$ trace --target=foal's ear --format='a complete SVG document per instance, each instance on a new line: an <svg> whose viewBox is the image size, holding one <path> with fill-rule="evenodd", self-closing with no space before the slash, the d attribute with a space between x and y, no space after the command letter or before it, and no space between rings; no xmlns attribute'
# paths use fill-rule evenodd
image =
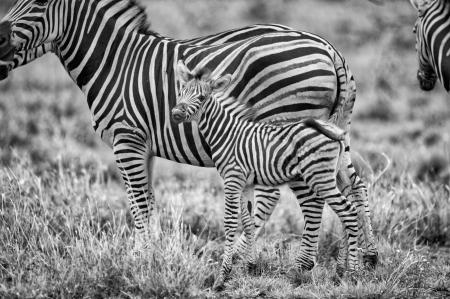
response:
<svg viewBox="0 0 450 299"><path fill-rule="evenodd" d="M200 70L199 70L196 75L200 80L205 81L209 81L211 77L212 73L210 69L208 68L204 68Z"/></svg>
<svg viewBox="0 0 450 299"><path fill-rule="evenodd" d="M181 83L184 84L189 81L193 78L193 76L191 72L184 63L183 61L179 60L177 64L176 73Z"/></svg>
<svg viewBox="0 0 450 299"><path fill-rule="evenodd" d="M211 84L212 91L217 92L222 91L227 88L230 84L232 77L232 75L231 74L227 74L217 79L212 81Z"/></svg>

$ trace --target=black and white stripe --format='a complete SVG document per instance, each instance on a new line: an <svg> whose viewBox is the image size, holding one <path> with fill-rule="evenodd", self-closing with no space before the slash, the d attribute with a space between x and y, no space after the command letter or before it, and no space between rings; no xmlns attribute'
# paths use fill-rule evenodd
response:
<svg viewBox="0 0 450 299"><path fill-rule="evenodd" d="M208 70L199 69L195 72L189 71L180 61L179 70L180 78L184 85L180 92L178 104L172 109L172 116L175 122L197 122L201 133L211 149L213 162L224 182L225 204L224 222L226 238L224 258L219 278L214 286L221 289L231 269L231 263L238 224L238 214L241 209L244 233L247 239L244 250L248 264L254 263L253 245L254 241L254 223L247 209L247 203L243 198L243 192L246 186L256 184L275 187L288 182L293 190L299 186L305 186L307 191L313 195L313 200L307 200L303 210L305 217L313 220L314 226L305 226L301 243L300 254L296 261L300 270L309 269L314 264L317 248L318 235L324 203L328 203L341 219L348 239L349 269L354 271L358 265L357 253L358 223L356 209L338 189L337 178L341 156L344 152L344 138L345 132L334 125L313 119L279 126L269 124L249 122L245 120L248 109L243 109L242 114L236 109L229 111L215 98L216 94L226 88L233 76L227 75L214 80Z"/></svg>

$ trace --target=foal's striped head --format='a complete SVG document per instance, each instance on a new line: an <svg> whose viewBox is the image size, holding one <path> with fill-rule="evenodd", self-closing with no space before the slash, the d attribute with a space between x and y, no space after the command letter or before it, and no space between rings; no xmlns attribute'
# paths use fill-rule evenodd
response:
<svg viewBox="0 0 450 299"><path fill-rule="evenodd" d="M171 113L173 121L177 123L184 122L198 121L203 111L203 108L206 103L211 100L212 96L215 92L219 92L225 89L229 84L231 80L231 75L228 74L214 80L211 77L211 71L207 69L201 69L195 72L189 70L182 61L178 61L177 74L181 87L178 99L178 104L173 108Z"/></svg>

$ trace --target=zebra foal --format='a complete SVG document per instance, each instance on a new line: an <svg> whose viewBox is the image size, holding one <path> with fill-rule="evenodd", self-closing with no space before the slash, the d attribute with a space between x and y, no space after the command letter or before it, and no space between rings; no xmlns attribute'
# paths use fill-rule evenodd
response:
<svg viewBox="0 0 450 299"><path fill-rule="evenodd" d="M182 86L179 95L179 102L171 111L172 120L177 123L188 122L197 122L200 132L211 149L212 159L224 182L225 204L224 224L226 237L225 252L219 276L214 285L214 289L221 290L231 270L238 222L238 214L241 209L243 227L247 240L245 252L246 262L250 265L254 264L254 253L255 225L242 194L246 186L256 184L267 186L278 186L287 182L292 189L301 180L317 198L308 204L304 213L317 220L313 231L307 232L316 235L312 243L302 247L313 249L302 252L296 261L298 267L302 269L309 266L314 259L317 247L317 233L320 226L323 207L326 201L336 213L343 224L347 239L348 251L348 267L351 272L358 267L357 249L358 239L358 222L356 209L340 191L337 185L337 175L344 150L344 139L345 131L329 123L312 119L279 126L248 121L251 109L233 109L231 113L213 96L230 85L231 75L226 75L215 80L211 80L211 73L206 69L200 69L194 76L180 61L177 70Z"/></svg>

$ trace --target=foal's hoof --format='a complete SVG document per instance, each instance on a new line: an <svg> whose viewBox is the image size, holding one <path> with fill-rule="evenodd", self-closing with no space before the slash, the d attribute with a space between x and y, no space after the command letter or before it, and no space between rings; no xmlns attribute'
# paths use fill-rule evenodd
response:
<svg viewBox="0 0 450 299"><path fill-rule="evenodd" d="M348 282L349 283L353 285L356 285L358 280L358 275L356 271L348 271L346 274L346 279Z"/></svg>
<svg viewBox="0 0 450 299"><path fill-rule="evenodd" d="M149 250L149 246L148 245L146 246L142 246L133 248L131 252L133 257L138 258L144 257L145 255Z"/></svg>
<svg viewBox="0 0 450 299"><path fill-rule="evenodd" d="M225 280L223 278L219 277L215 282L213 286L213 291L218 292L220 292L224 290L225 286Z"/></svg>
<svg viewBox="0 0 450 299"><path fill-rule="evenodd" d="M337 267L336 265L336 278L337 276L340 280L341 279L343 278L346 271L346 268L338 265Z"/></svg>
<svg viewBox="0 0 450 299"><path fill-rule="evenodd" d="M290 282L294 285L301 285L306 283L310 283L312 281L311 272L309 271L305 271L301 269L295 268L291 268L291 269L287 271L286 276Z"/></svg>
<svg viewBox="0 0 450 299"><path fill-rule="evenodd" d="M333 280L338 286L343 280L347 281L348 283L355 284L358 280L358 275L359 271L357 270L348 270L348 271L343 267L338 265L337 267L336 265L336 274Z"/></svg>
<svg viewBox="0 0 450 299"><path fill-rule="evenodd" d="M373 254L371 255L364 255L363 258L363 263L366 268L370 270L376 269L375 268L378 262L378 254Z"/></svg>
<svg viewBox="0 0 450 299"><path fill-rule="evenodd" d="M257 263L247 263L246 267L249 274L253 276L256 276L261 274L261 268L260 266L259 268Z"/></svg>
<svg viewBox="0 0 450 299"><path fill-rule="evenodd" d="M336 274L332 276L331 279L331 280L335 286L337 286L341 285L342 281L342 277L341 277Z"/></svg>

